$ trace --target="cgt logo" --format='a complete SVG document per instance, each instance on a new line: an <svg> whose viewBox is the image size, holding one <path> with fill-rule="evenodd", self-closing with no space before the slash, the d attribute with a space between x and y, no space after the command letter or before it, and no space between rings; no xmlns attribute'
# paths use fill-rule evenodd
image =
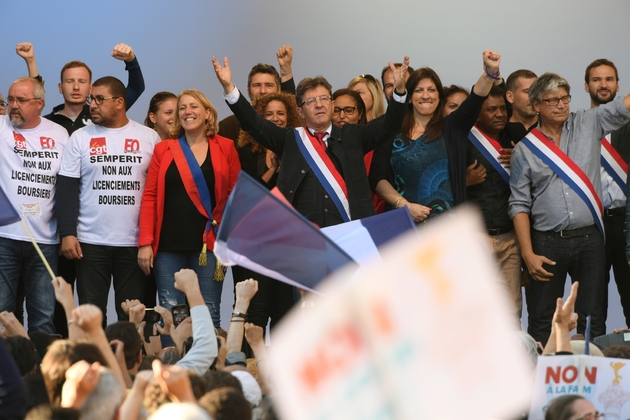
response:
<svg viewBox="0 0 630 420"><path fill-rule="evenodd" d="M136 139L125 139L124 152L125 153L140 153L140 144L138 140Z"/></svg>
<svg viewBox="0 0 630 420"><path fill-rule="evenodd" d="M90 141L90 156L99 155L106 155L107 153L106 138L104 137L99 137L97 138L92 138Z"/></svg>
<svg viewBox="0 0 630 420"><path fill-rule="evenodd" d="M41 136L40 139L40 144L42 149L55 149L55 140L49 137Z"/></svg>
<svg viewBox="0 0 630 420"><path fill-rule="evenodd" d="M26 140L23 136L23 135L19 133L13 132L14 139L15 143L15 149L23 150L27 150L27 147Z"/></svg>

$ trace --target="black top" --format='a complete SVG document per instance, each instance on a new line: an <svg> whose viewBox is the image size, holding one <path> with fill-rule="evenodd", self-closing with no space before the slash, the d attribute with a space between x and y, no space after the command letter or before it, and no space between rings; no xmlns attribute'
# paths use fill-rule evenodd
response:
<svg viewBox="0 0 630 420"><path fill-rule="evenodd" d="M164 210L158 251L171 252L200 252L203 244L203 237L208 219L199 212L187 193L174 160L167 170L165 176L165 189ZM214 193L215 177L211 159L208 152L201 168L207 185L210 191L210 196L213 207L216 202Z"/></svg>
<svg viewBox="0 0 630 420"><path fill-rule="evenodd" d="M258 153L254 153L252 149L252 142L242 147L237 149L237 151L241 165L241 170L245 172L251 176L269 189L271 189L276 186L278 175L276 172L267 183L261 178L267 171L268 169L266 165L266 152Z"/></svg>
<svg viewBox="0 0 630 420"><path fill-rule="evenodd" d="M526 128L522 123L518 122L507 122L506 126L503 131L508 138L516 144L517 142L521 140L533 129L538 126L538 121L528 128Z"/></svg>
<svg viewBox="0 0 630 420"><path fill-rule="evenodd" d="M630 122L619 129L611 133L611 144L619 153L626 163L630 162Z"/></svg>
<svg viewBox="0 0 630 420"><path fill-rule="evenodd" d="M505 182L499 173L473 144L469 140L467 148L467 165L473 164L474 160L485 167L487 175L485 180L481 183L467 188L468 199L480 208L486 229L498 229L508 231L513 229L513 223L511 219L508 215L508 202L510 195L510 188L509 184ZM512 148L511 139L506 131L504 130L500 132L498 140L502 147L507 148Z"/></svg>

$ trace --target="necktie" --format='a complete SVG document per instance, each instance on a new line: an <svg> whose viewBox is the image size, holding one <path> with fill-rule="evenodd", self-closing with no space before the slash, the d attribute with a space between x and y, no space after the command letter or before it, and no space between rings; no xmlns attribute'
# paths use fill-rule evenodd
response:
<svg viewBox="0 0 630 420"><path fill-rule="evenodd" d="M325 132L314 132L314 136L318 141L323 148L326 149L326 144L323 139L329 133Z"/></svg>

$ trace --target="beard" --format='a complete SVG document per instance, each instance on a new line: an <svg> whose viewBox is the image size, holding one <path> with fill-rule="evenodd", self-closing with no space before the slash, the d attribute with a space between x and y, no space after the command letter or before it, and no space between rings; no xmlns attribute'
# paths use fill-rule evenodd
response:
<svg viewBox="0 0 630 420"><path fill-rule="evenodd" d="M12 125L16 128L21 128L24 126L25 122L24 118L22 114L19 110L13 110L9 113Z"/></svg>
<svg viewBox="0 0 630 420"><path fill-rule="evenodd" d="M609 94L607 97L603 98L598 95L599 91L594 91L596 92L589 91L589 94L591 98L592 102L598 105L602 105L607 103L613 101L617 93L612 91L608 90L604 92L608 92Z"/></svg>

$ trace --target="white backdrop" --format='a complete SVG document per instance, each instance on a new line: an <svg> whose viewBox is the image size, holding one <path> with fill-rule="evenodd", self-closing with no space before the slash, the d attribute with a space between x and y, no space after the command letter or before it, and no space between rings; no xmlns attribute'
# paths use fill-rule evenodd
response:
<svg viewBox="0 0 630 420"><path fill-rule="evenodd" d="M619 69L622 93L630 92L630 55L626 44L630 2L626 0L362 0L321 0L317 1L291 0L149 0L89 2L75 0L49 1L22 0L16 1L0 0L3 35L0 39L0 91L6 95L10 82L26 73L24 61L14 53L17 42L31 41L35 46L40 72L47 81L47 113L63 99L56 89L62 64L77 59L86 62L94 71L94 79L111 74L127 82L123 64L109 56L114 44L125 42L134 48L145 76L146 91L130 111L131 119L143 122L151 95L160 90L178 92L190 87L203 90L217 107L221 119L229 114L211 66L211 55L230 57L236 85L245 90L248 70L258 62L276 64L275 50L285 43L293 46L295 53L293 66L296 79L321 74L327 77L334 88L344 87L351 78L362 73L370 73L377 77L387 61L400 61L406 53L414 67L430 66L438 72L444 84L472 85L481 73L481 53L483 49L493 49L503 53L502 72L504 76L519 68L528 68L536 72L555 71L566 77L573 86L572 109L589 107L588 95L583 90L584 69L594 59L604 57L614 61ZM614 304L608 326L623 325L616 296L612 294Z"/></svg>

